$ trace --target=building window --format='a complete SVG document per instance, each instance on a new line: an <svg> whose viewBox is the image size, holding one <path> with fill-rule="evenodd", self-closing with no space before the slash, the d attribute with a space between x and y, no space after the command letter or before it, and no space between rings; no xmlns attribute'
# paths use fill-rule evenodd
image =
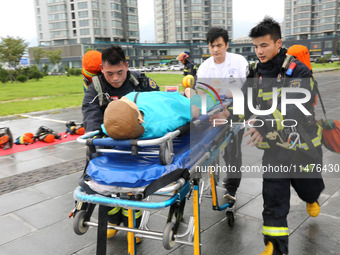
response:
<svg viewBox="0 0 340 255"><path fill-rule="evenodd" d="M83 35L81 36L85 35L89 35L90 34L90 30L88 29L80 29L80 35Z"/></svg>
<svg viewBox="0 0 340 255"><path fill-rule="evenodd" d="M122 22L117 20L112 20L111 24L112 24L113 27L122 27Z"/></svg>
<svg viewBox="0 0 340 255"><path fill-rule="evenodd" d="M88 27L89 25L89 20L79 20L79 26L82 27Z"/></svg>
<svg viewBox="0 0 340 255"><path fill-rule="evenodd" d="M325 48L332 48L333 44L332 41L328 40L326 41L325 42Z"/></svg>
<svg viewBox="0 0 340 255"><path fill-rule="evenodd" d="M59 12L65 12L66 10L66 5L64 4L60 4L62 5L58 5L48 6L47 9L48 13Z"/></svg>
<svg viewBox="0 0 340 255"><path fill-rule="evenodd" d="M122 18L122 14L119 12L111 12L111 17L113 18L117 18L121 19Z"/></svg>
<svg viewBox="0 0 340 255"><path fill-rule="evenodd" d="M88 18L88 11L79 11L78 14L79 18Z"/></svg>
<svg viewBox="0 0 340 255"><path fill-rule="evenodd" d="M99 5L98 2L92 2L92 8L95 9L99 9Z"/></svg>
<svg viewBox="0 0 340 255"><path fill-rule="evenodd" d="M93 25L96 27L100 27L100 23L98 19L93 19Z"/></svg>
<svg viewBox="0 0 340 255"><path fill-rule="evenodd" d="M50 21L57 20L61 20L66 19L66 14L64 13L61 13L57 14L49 14L48 16L48 20ZM38 18L38 22L42 22L40 20L39 21L40 15Z"/></svg>
<svg viewBox="0 0 340 255"><path fill-rule="evenodd" d="M78 5L78 9L87 9L88 7L87 2L79 2Z"/></svg>
<svg viewBox="0 0 340 255"><path fill-rule="evenodd" d="M56 29L66 29L67 27L67 22L56 22L54 23L50 23L49 25L49 29L53 30Z"/></svg>
<svg viewBox="0 0 340 255"><path fill-rule="evenodd" d="M121 5L117 3L111 3L111 5L110 5L112 10L116 10L121 11Z"/></svg>
<svg viewBox="0 0 340 255"><path fill-rule="evenodd" d="M91 43L91 38L80 38L80 43Z"/></svg>
<svg viewBox="0 0 340 255"><path fill-rule="evenodd" d="M99 28L95 28L94 31L95 36L96 35L100 35L101 33L100 34L100 29Z"/></svg>

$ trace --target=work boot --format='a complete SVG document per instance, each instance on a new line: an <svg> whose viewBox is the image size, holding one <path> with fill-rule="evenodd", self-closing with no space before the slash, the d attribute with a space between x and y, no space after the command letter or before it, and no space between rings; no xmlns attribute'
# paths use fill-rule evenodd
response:
<svg viewBox="0 0 340 255"><path fill-rule="evenodd" d="M319 215L320 211L320 207L318 202L317 201L313 203L307 203L307 210L308 214L312 217L317 217Z"/></svg>
<svg viewBox="0 0 340 255"><path fill-rule="evenodd" d="M110 239L114 237L116 236L114 235L116 235L118 231L117 230L108 228L107 231L107 238ZM117 226L117 224L108 223L110 224L108 225Z"/></svg>
<svg viewBox="0 0 340 255"><path fill-rule="evenodd" d="M134 239L136 240L136 244L137 244L141 243L142 239L143 238L137 237Z"/></svg>
<svg viewBox="0 0 340 255"><path fill-rule="evenodd" d="M236 197L235 193L231 192L227 190L226 191L223 197L224 198L228 200L234 201L234 202L236 201Z"/></svg>
<svg viewBox="0 0 340 255"><path fill-rule="evenodd" d="M268 242L265 249L260 255L283 255L273 244L272 242L268 241Z"/></svg>

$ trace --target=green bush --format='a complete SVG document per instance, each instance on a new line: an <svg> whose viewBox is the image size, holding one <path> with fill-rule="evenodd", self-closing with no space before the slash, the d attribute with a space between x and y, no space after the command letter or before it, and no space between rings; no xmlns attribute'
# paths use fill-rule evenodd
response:
<svg viewBox="0 0 340 255"><path fill-rule="evenodd" d="M27 76L23 74L21 74L17 76L16 79L18 81L23 83L27 81Z"/></svg>
<svg viewBox="0 0 340 255"><path fill-rule="evenodd" d="M48 69L48 65L46 64L45 64L42 69L42 70L45 76L46 75L47 77L48 72L47 74Z"/></svg>
<svg viewBox="0 0 340 255"><path fill-rule="evenodd" d="M10 80L9 73L5 68L4 70L1 66L0 68L0 81L3 83L5 83L9 81Z"/></svg>
<svg viewBox="0 0 340 255"><path fill-rule="evenodd" d="M69 69L67 74L69 75L80 76L82 74L82 70L80 69L70 68L72 69Z"/></svg>
<svg viewBox="0 0 340 255"><path fill-rule="evenodd" d="M39 79L44 77L44 74L43 73L39 71L38 67L35 65L34 65L30 67L28 74L29 79L34 79L39 80Z"/></svg>
<svg viewBox="0 0 340 255"><path fill-rule="evenodd" d="M327 58L323 57L319 57L321 58L318 58L316 62L319 63L327 63L327 61L328 63Z"/></svg>

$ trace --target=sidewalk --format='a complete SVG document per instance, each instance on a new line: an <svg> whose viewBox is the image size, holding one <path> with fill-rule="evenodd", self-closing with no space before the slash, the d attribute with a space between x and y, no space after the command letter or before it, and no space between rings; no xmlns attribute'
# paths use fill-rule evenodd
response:
<svg viewBox="0 0 340 255"><path fill-rule="evenodd" d="M8 156L0 157L0 187L15 187L13 192L4 192L0 196L0 254L5 255L56 255L66 255L73 254L82 255L95 254L96 246L96 229L91 227L85 235L77 236L72 229L73 219L67 218L74 205L73 193L84 166L85 147L73 141L66 143L18 153ZM238 192L237 210L235 216L235 225L230 227L225 218L225 212L213 211L211 198L204 197L201 206L202 254L257 255L264 249L262 234L262 178L243 178ZM340 240L340 178L325 178L326 188L320 197L321 213L317 218L309 218L304 204L292 189L291 208L288 218L290 233L289 254L298 255L339 254ZM81 123L81 114L79 108L38 113L32 113L30 118L10 119L0 119L0 126L9 126L14 136L37 129L42 124L60 132L65 131L65 125L61 121L74 120ZM340 119L340 90L338 86L340 79L340 71L317 74L320 89L330 118ZM165 250L160 241L145 239L137 248L138 254L193 254L193 247L177 245L170 251ZM127 254L127 245L126 234L119 232L114 239L108 241L108 254ZM243 165L260 165L261 151L245 145L245 140L242 147ZM148 227L156 231L164 230L168 209L152 212ZM324 150L324 163L336 165L340 164L339 155ZM184 216L184 228L192 213L192 200L187 200ZM221 201L224 190L218 187L219 197ZM321 116L321 111L318 107L316 115ZM96 219L96 210L93 217Z"/></svg>

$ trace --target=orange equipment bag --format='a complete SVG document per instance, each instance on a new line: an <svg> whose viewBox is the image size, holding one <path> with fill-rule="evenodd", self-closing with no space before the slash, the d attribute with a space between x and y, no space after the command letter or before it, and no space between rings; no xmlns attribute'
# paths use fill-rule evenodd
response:
<svg viewBox="0 0 340 255"><path fill-rule="evenodd" d="M327 119L323 121L322 120L323 132L322 144L329 150L333 152L340 153L340 121L328 119Z"/></svg>
<svg viewBox="0 0 340 255"><path fill-rule="evenodd" d="M326 120L319 120L318 123L323 129L322 136L322 144L329 150L333 152L340 153L340 121L335 120L327 119L326 112L321 96L320 92L318 88L318 83L314 79L314 87L320 100L321 106ZM308 48L302 45L293 45L288 49L287 54L293 56L297 59L303 63L312 71L312 70ZM317 99L316 97L313 106L315 106Z"/></svg>

